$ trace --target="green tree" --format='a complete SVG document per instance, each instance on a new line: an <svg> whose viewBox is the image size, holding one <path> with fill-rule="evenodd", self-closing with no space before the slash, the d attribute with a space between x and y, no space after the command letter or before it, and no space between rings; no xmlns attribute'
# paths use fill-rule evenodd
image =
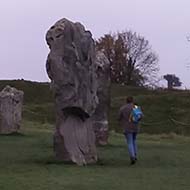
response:
<svg viewBox="0 0 190 190"><path fill-rule="evenodd" d="M183 84L182 83L179 78L180 77L178 77L173 74L167 74L163 76L165 80L167 80L168 85L168 89L173 89L173 87L179 87Z"/></svg>

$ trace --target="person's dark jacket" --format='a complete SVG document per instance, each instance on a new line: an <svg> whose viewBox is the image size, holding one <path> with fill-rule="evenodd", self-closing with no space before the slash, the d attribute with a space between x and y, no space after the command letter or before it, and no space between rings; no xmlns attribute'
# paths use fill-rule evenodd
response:
<svg viewBox="0 0 190 190"><path fill-rule="evenodd" d="M130 118L131 112L133 108L133 103L129 103L125 105L120 108L119 115L119 120L121 123L121 125L125 132L128 133L138 132L138 124L133 123Z"/></svg>

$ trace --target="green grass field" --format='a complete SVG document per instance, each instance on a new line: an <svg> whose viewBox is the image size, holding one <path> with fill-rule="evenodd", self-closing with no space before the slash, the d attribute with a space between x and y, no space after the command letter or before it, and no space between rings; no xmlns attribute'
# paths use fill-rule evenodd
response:
<svg viewBox="0 0 190 190"><path fill-rule="evenodd" d="M149 135L141 134L138 141L139 147L139 160L136 165L130 167L129 163L127 149L123 136L117 133L111 132L109 143L106 147L99 147L98 152L100 160L97 164L83 167L79 167L74 165L68 165L61 163L55 161L53 156L52 137L53 126L46 124L42 124L31 122L24 122L20 135L0 136L0 190L19 190L23 189L32 190L76 190L103 190L108 189L113 190L117 189L122 190L153 190L186 190L190 189L190 182L189 178L190 172L190 138L186 137L178 136L174 134L166 135Z"/></svg>
<svg viewBox="0 0 190 190"><path fill-rule="evenodd" d="M50 92L48 83L41 83L19 80L13 81L0 81L0 90L7 84L24 91L23 121L22 128L19 134L11 135L10 136L0 135L0 190L75 190L113 190L189 190L190 188L190 96L190 92L186 91L148 90L143 88L125 87L116 85L112 85L110 115L110 133L109 144L104 147L98 147L99 160L97 164L83 167L79 167L75 165L69 165L55 161L53 153L53 139L52 137L55 119L53 99L52 93ZM144 114L144 118L141 124L141 133L138 138L139 152L139 159L136 165L130 167L127 149L123 135L115 132L120 132L121 130L117 121L117 115L119 107L125 103L125 98L129 95L134 96L137 103L142 106Z"/></svg>

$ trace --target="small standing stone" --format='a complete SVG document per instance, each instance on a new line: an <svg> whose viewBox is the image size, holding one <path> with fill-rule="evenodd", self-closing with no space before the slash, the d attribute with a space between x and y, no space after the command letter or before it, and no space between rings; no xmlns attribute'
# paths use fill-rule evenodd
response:
<svg viewBox="0 0 190 190"><path fill-rule="evenodd" d="M15 88L8 86L6 86L0 93L0 134L8 134L16 132L20 129L22 117L22 110L23 98L24 94L23 91L18 90Z"/></svg>

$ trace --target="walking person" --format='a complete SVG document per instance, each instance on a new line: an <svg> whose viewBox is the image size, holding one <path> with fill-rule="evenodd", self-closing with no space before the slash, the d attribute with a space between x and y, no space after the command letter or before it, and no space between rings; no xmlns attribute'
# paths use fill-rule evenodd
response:
<svg viewBox="0 0 190 190"><path fill-rule="evenodd" d="M121 125L124 131L124 133L127 143L129 155L130 157L131 165L135 164L137 160L137 145L136 138L137 140L137 135L139 131L138 121L140 120L142 116L142 112L141 111L134 103L133 97L127 97L126 102L126 104L121 107L119 113L119 119L121 123ZM137 115L137 114L133 112L137 110L138 108L139 115Z"/></svg>

